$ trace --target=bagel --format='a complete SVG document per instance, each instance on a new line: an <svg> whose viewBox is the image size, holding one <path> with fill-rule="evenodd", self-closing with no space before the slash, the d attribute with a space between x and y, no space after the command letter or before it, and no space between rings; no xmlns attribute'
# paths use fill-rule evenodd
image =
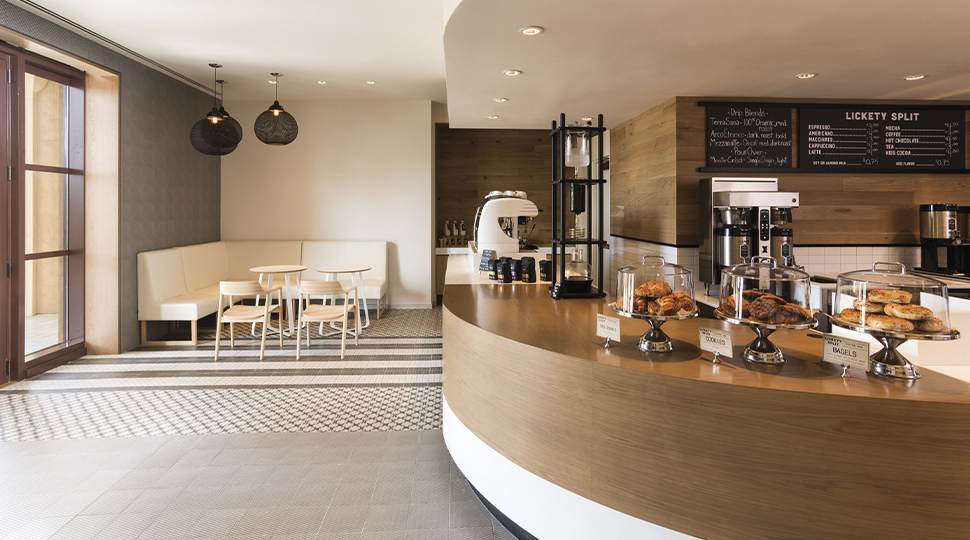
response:
<svg viewBox="0 0 970 540"><path fill-rule="evenodd" d="M933 311L925 307L912 304L894 304L890 303L885 305L885 313L890 316L913 321L918 321L933 318Z"/></svg>
<svg viewBox="0 0 970 540"><path fill-rule="evenodd" d="M847 308L842 310L840 314L840 318L848 322L857 324L861 323L862 317L862 312L855 309Z"/></svg>
<svg viewBox="0 0 970 540"><path fill-rule="evenodd" d="M892 332L910 332L914 330L914 324L910 321L894 317L883 315L874 314L866 316L865 325L874 329Z"/></svg>
<svg viewBox="0 0 970 540"><path fill-rule="evenodd" d="M912 294L906 291L882 289L874 289L868 292L868 299L875 302L886 303L909 304L912 299Z"/></svg>
<svg viewBox="0 0 970 540"><path fill-rule="evenodd" d="M931 318L913 322L915 329L920 331L937 333L938 332L944 332L948 329L941 319L932 316Z"/></svg>
<svg viewBox="0 0 970 540"><path fill-rule="evenodd" d="M884 313L885 304L865 299L857 299L853 302L853 306L856 310L872 314L879 314Z"/></svg>

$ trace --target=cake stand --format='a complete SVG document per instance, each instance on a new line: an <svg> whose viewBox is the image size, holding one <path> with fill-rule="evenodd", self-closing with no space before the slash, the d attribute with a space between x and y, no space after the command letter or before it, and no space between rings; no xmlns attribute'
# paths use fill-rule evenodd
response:
<svg viewBox="0 0 970 540"><path fill-rule="evenodd" d="M609 304L612 310L618 315L629 318L645 320L650 324L650 329L640 337L637 347L643 352L653 352L662 353L674 351L674 347L669 337L662 331L661 326L666 322L672 320L684 320L696 317L700 314L696 308L690 313L666 316L624 311L619 309L615 302Z"/></svg>
<svg viewBox="0 0 970 540"><path fill-rule="evenodd" d="M750 362L762 364L781 364L786 362L783 354L779 348L769 340L769 336L778 329L803 330L815 328L819 322L814 318L803 323L793 324L774 324L759 322L748 319L736 318L726 314L719 309L715 309L715 316L720 319L733 324L751 327L758 336L747 345L742 355L743 359Z"/></svg>

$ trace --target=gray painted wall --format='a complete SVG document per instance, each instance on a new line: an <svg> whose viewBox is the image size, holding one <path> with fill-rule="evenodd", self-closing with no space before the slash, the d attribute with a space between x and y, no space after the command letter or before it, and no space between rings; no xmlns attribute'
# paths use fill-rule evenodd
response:
<svg viewBox="0 0 970 540"><path fill-rule="evenodd" d="M137 304L136 256L138 252L220 239L220 158L200 154L191 147L188 134L195 122L206 114L212 105L212 97L199 90L158 72L16 6L0 0L0 25L38 41L120 74L120 90L119 239L119 345L122 352L140 344ZM97 208L87 207L86 212L97 212Z"/></svg>

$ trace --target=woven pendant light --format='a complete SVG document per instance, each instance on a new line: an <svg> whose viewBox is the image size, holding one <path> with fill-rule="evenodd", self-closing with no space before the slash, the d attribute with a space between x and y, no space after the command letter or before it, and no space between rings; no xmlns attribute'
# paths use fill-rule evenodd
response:
<svg viewBox="0 0 970 540"><path fill-rule="evenodd" d="M231 122L226 122L225 117L218 107L218 98L219 94L216 89L216 85L220 82L214 74L214 106L210 112L206 117L207 122L203 123L200 128L201 136L204 142L211 146L219 148L224 148L235 147L241 141L241 130L235 129ZM218 68L223 66L217 64L210 64L216 74Z"/></svg>
<svg viewBox="0 0 970 540"><path fill-rule="evenodd" d="M218 82L220 86L220 103L219 112L223 117L223 122L227 123L236 132L237 140L241 142L243 135L243 129L240 123L232 117L230 115L224 108L224 85L228 83L228 81L220 80Z"/></svg>
<svg viewBox="0 0 970 540"><path fill-rule="evenodd" d="M267 145L285 145L294 141L298 134L298 126L294 117L283 109L278 100L278 78L282 75L278 73L270 73L276 80L276 99L273 105L257 117L254 126L254 131L258 139Z"/></svg>
<svg viewBox="0 0 970 540"><path fill-rule="evenodd" d="M202 125L210 121L207 119L201 119L193 126L190 132L190 142L195 149L201 153L208 155L221 156L229 154L237 148L237 146L233 146L225 148L214 147L204 141L201 134Z"/></svg>

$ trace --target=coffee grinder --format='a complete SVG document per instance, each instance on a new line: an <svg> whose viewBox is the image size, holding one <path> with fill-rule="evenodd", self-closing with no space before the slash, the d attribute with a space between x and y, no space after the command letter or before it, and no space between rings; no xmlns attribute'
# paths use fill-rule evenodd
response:
<svg viewBox="0 0 970 540"><path fill-rule="evenodd" d="M700 227L699 266L700 280L709 286L720 284L720 275L723 268L739 264L746 264L755 256L775 258L780 266L795 266L792 229L782 227L791 223L791 209L799 206L799 194L795 192L778 192L778 178L707 178L700 180Z"/></svg>

